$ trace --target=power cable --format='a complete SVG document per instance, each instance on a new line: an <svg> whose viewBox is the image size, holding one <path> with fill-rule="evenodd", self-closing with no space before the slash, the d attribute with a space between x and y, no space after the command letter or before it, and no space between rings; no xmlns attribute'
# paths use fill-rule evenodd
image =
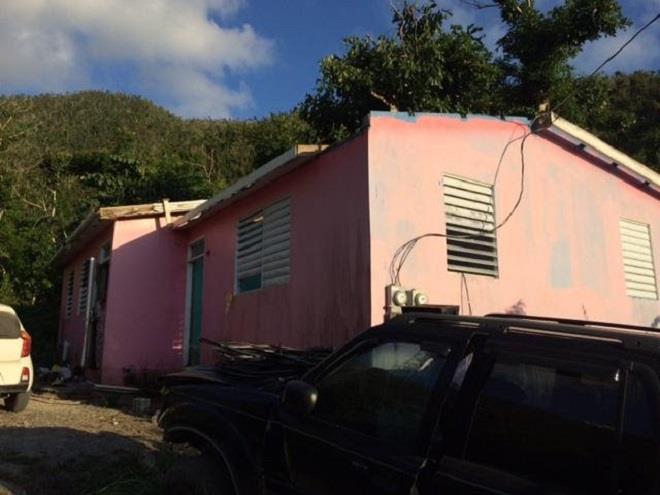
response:
<svg viewBox="0 0 660 495"><path fill-rule="evenodd" d="M607 58L587 76L584 78L586 79L590 78L602 69L607 64L615 58L638 36L645 30L648 28L660 18L660 11L656 16L639 29L624 43L611 55ZM577 88L572 91L556 105L551 110L555 111L569 99L575 95Z"/></svg>
<svg viewBox="0 0 660 495"><path fill-rule="evenodd" d="M506 224L516 212L522 201L524 190L525 164L524 150L525 142L530 135L535 133L535 125L541 116L537 116L530 125L530 131L519 137L510 139L505 145L499 158L494 177L493 188L495 187L503 159L510 145L517 140L521 140L520 152L521 156L521 183L518 197L513 207L503 220L490 231L484 231L480 234L452 235L444 233L427 233L411 239L399 247L395 252L390 263L389 271L392 284L400 285L400 272L410 254L420 240L430 237L438 237L462 239L476 238L484 234L493 233ZM631 42L660 18L660 12L656 16L639 29L611 55L595 68L587 77L591 77L619 55ZM576 93L576 88L548 112L550 116L569 99Z"/></svg>
<svg viewBox="0 0 660 495"><path fill-rule="evenodd" d="M472 316L472 310L470 298L469 289L466 276L464 272L462 272L461 275L461 312L462 310L462 303L463 291L463 287L465 287L466 298L468 307L469 316Z"/></svg>
<svg viewBox="0 0 660 495"><path fill-rule="evenodd" d="M538 118L537 116L530 125L530 130L523 135L515 138L510 138L504 147L500 155L496 169L494 180L493 188L495 188L500 168L507 150L516 141L521 140L520 152L521 160L521 179L519 193L515 204L503 220L490 230L484 230L479 233L462 235L458 234L436 233L427 233L413 238L400 246L395 252L390 263L389 271L391 283L395 285L400 285L400 273L407 259L420 240L430 237L439 237L457 239L473 239L481 237L485 234L492 234L508 223L515 213L520 205L524 194L525 164L524 148L527 139L530 135L535 133L535 125Z"/></svg>

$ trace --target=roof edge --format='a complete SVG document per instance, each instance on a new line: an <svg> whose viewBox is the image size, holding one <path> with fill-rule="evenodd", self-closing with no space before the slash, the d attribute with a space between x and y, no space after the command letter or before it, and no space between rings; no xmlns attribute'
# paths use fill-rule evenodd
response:
<svg viewBox="0 0 660 495"><path fill-rule="evenodd" d="M167 216L171 214L180 214L185 213L205 202L205 200L198 200L174 202L164 201L156 203L102 207L91 211L75 229L56 253L50 260L50 264L61 266L74 254L78 251L78 244L87 241L99 233L106 225L118 220Z"/></svg>
<svg viewBox="0 0 660 495"><path fill-rule="evenodd" d="M549 131L563 138L577 141L584 146L592 149L599 157L615 166L625 169L628 174L633 176L647 185L651 186L660 191L660 175L649 167L636 160L603 141L595 135L555 114L550 114L550 120L551 124L548 128Z"/></svg>
<svg viewBox="0 0 660 495"><path fill-rule="evenodd" d="M328 149L328 144L297 144L283 154L277 156L265 164L239 179L231 185L179 218L173 221L173 228L178 229L186 227L190 224L199 220L217 209L244 190L249 189L273 175L277 171L283 171L286 166L295 162L307 161Z"/></svg>

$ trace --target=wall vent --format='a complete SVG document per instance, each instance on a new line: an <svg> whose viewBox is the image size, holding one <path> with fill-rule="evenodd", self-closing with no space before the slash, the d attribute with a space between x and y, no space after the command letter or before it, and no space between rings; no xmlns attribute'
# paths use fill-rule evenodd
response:
<svg viewBox="0 0 660 495"><path fill-rule="evenodd" d="M658 299L658 295L655 271L652 248L650 230L648 225L624 219L619 221L621 239L626 289L628 296L647 299Z"/></svg>
<svg viewBox="0 0 660 495"><path fill-rule="evenodd" d="M287 283L290 276L290 200L287 198L257 212L239 222L237 236L238 240L236 261L237 275L237 286L238 292L245 292L263 287Z"/></svg>
<svg viewBox="0 0 660 495"><path fill-rule="evenodd" d="M495 227L494 194L492 186L477 182L469 179L452 176L444 176L443 185L446 223L447 242L448 270L453 271L498 277L498 270L497 249Z"/></svg>

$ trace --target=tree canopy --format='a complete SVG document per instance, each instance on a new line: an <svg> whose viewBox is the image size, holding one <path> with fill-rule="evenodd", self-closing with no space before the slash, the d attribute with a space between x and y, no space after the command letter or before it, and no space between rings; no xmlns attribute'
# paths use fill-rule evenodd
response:
<svg viewBox="0 0 660 495"><path fill-rule="evenodd" d="M344 54L331 54L320 62L320 73L315 90L305 97L299 108L302 116L311 126L319 140L332 141L346 137L358 129L364 116L371 110L396 110L414 113L424 111L534 116L540 104L548 102L552 105L562 101L577 88L576 97L569 98L562 107L562 115L582 123L603 121L595 116L607 102L612 92L611 84L603 79L585 78L575 73L571 61L587 42L613 35L629 24L616 0L568 0L544 13L533 0L496 0L486 5L476 2L466 2L479 8L497 8L507 32L496 42L497 51L486 46L481 27L451 25L451 12L440 9L435 1L420 3L404 2L401 8L393 8L393 35L346 37ZM649 74L648 78L657 84L657 74ZM624 149L634 155L637 151L629 147Z"/></svg>

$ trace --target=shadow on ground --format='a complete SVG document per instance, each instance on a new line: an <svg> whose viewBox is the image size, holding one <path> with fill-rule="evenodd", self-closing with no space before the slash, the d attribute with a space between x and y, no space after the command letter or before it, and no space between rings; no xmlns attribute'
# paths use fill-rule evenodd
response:
<svg viewBox="0 0 660 495"><path fill-rule="evenodd" d="M122 435L109 432L93 433L67 428L35 428L5 427L0 430L0 480L28 495L91 494L115 495L122 494L162 494L162 476L175 461L176 455L170 448L161 444L151 446Z"/></svg>

